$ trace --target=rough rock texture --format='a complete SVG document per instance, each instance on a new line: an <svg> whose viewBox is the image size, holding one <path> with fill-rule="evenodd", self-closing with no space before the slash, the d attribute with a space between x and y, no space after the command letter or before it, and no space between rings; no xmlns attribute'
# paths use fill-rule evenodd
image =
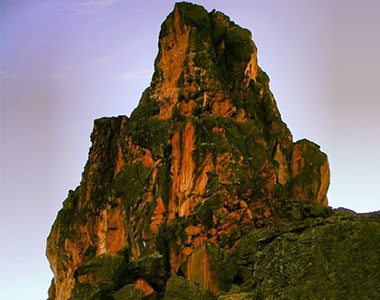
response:
<svg viewBox="0 0 380 300"><path fill-rule="evenodd" d="M294 144L290 131L282 120L269 86L269 77L258 67L256 47L249 31L238 26L220 12L207 12L202 6L179 2L163 24L159 38L159 52L155 62L155 70L150 87L145 90L138 106L130 117L123 116L96 120L91 138L92 144L80 186L70 192L52 228L47 245L47 254L54 276L48 299L177 299L208 299L295 298L307 298L317 290L323 299L362 292L374 296L379 264L373 245L379 245L379 218L351 216L344 219L328 208L326 195L329 184L329 169L327 157L316 144L304 139ZM353 265L353 253L360 253L360 260Z"/></svg>
<svg viewBox="0 0 380 300"><path fill-rule="evenodd" d="M380 214L375 214L368 216L356 216L335 211L328 217L321 215L313 218L309 217L302 222L296 222L275 231L268 229L254 230L242 238L234 253L238 267L241 289L245 291L253 291L253 299L378 299L380 295L380 273L379 269L380 263L379 247L380 243Z"/></svg>

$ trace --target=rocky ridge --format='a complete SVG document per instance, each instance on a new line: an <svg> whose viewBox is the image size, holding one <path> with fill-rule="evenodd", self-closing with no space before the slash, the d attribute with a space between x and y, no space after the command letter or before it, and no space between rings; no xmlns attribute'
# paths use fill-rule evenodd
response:
<svg viewBox="0 0 380 300"><path fill-rule="evenodd" d="M257 63L257 49L248 30L240 27L219 11L208 12L201 6L183 2L178 3L162 25L159 37L159 50L150 87L145 90L139 104L130 117L123 116L96 120L91 138L92 144L80 186L70 192L59 213L48 238L47 255L54 275L48 299L260 299L297 298L314 299L350 297L365 295L369 298L378 296L379 258L375 245L380 245L379 215L359 216L329 209L326 195L329 184L329 167L327 157L317 145L307 140L294 142L290 131L282 120L269 86L269 78Z"/></svg>

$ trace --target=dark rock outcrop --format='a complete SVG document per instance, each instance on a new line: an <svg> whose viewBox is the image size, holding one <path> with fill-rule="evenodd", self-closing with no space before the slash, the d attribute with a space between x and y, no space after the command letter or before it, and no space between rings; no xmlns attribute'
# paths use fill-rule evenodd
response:
<svg viewBox="0 0 380 300"><path fill-rule="evenodd" d="M327 157L316 144L304 139L294 143L290 131L282 120L269 86L269 78L257 64L257 49L248 30L241 28L220 12L207 12L203 7L187 3L178 3L162 25L154 73L150 87L145 90L139 104L130 117L123 116L96 120L91 138L92 144L80 186L70 191L48 237L47 254L54 276L49 299L175 299L176 295L187 295L187 299L244 299L307 297L317 290L321 298L357 294L359 283L368 273L371 277L363 287L374 287L374 276L378 276L378 256L368 241L379 244L379 221L377 217L352 216L345 218L328 208L326 195L329 184L329 169ZM348 258L357 251L363 256L356 265ZM343 283L347 293L331 292ZM356 277L346 274L354 269L362 273ZM376 295L372 288L366 295Z"/></svg>

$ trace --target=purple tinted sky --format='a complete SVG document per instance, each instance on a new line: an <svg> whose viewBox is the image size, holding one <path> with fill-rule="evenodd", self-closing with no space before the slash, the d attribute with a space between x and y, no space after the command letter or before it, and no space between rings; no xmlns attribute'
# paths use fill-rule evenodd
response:
<svg viewBox="0 0 380 300"><path fill-rule="evenodd" d="M98 117L129 114L136 105L144 88L148 86L153 69L153 61L157 52L157 41L160 25L173 6L175 1L68 0L64 1L32 0L5 0L0 2L0 96L1 104L0 127L1 154L0 226L0 299L44 299L52 276L44 255L46 238L67 191L78 186L87 156L93 120ZM212 1L196 1L210 10L215 8L226 13L238 24L251 30L259 51L259 63L271 78L271 85L284 120L292 131L295 139L306 137L319 144L329 156L332 174L329 198L331 207L344 206L361 212L380 209L380 140L379 136L380 96L380 0L347 1L317 0L262 1L258 0Z"/></svg>

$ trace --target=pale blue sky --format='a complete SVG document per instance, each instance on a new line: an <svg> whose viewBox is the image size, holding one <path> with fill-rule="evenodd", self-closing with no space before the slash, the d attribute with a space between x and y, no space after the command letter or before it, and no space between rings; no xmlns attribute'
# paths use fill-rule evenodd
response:
<svg viewBox="0 0 380 300"><path fill-rule="evenodd" d="M153 62L157 53L158 35L161 23L174 6L174 1L68 0L0 0L0 129L0 166L1 170L0 211L0 299L44 299L52 276L44 255L46 238L67 191L78 186L87 157L93 120L98 117L124 114L128 115L137 104L143 90L148 86L153 70ZM319 144L329 156L332 175L329 195L330 205L334 207L344 206L360 212L378 210L380 195L380 140L379 136L380 96L380 1L376 0L282 0L231 0L195 1L210 10L214 8L227 14L238 24L251 30L259 52L259 64L271 77L271 86L284 120L292 131L295 139L308 138Z"/></svg>

